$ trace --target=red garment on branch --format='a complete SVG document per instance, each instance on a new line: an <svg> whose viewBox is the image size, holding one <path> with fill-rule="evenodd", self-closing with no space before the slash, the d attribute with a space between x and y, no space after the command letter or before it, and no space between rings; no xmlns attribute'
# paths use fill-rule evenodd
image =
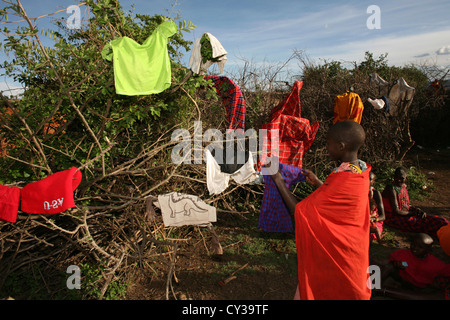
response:
<svg viewBox="0 0 450 320"><path fill-rule="evenodd" d="M55 173L41 180L27 184L21 191L21 195L22 199L21 208L23 212L34 214L51 214L60 213L70 208L75 207L73 192L78 186L82 178L81 172L75 167L73 168Z"/></svg>
<svg viewBox="0 0 450 320"><path fill-rule="evenodd" d="M15 223L17 218L18 210L19 207L21 190L17 187L11 187L0 185L0 220Z"/></svg>
<svg viewBox="0 0 450 320"><path fill-rule="evenodd" d="M278 154L279 162L282 163L302 167L302 161L304 153L309 149L313 142L317 133L319 126L318 122L311 124L309 120L301 117L300 91L303 85L303 81L296 81L289 95L276 107L272 110L269 123L262 125L262 129L266 129L268 133L264 136L263 145L263 152L260 161L260 165L266 164L267 157ZM269 130L278 130L278 139L275 139L275 146L272 142L272 132Z"/></svg>
<svg viewBox="0 0 450 320"><path fill-rule="evenodd" d="M368 278L369 254L369 184L369 173L372 167L368 165L368 169L360 174L349 172L332 173L327 178L323 185L302 201L297 204L295 212L296 242L298 261L298 272L300 299L305 300L341 300L370 299L371 291L367 283Z"/></svg>
<svg viewBox="0 0 450 320"><path fill-rule="evenodd" d="M235 84L232 80L226 77L222 76L206 76L205 79L212 80L217 93L221 98L226 110L227 117L229 124L229 129L245 129L245 101L243 95L239 86Z"/></svg>

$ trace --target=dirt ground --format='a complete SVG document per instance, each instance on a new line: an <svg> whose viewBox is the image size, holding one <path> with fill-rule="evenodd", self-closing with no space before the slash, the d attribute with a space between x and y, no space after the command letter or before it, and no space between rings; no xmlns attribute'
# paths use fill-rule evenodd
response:
<svg viewBox="0 0 450 320"><path fill-rule="evenodd" d="M296 260L293 234L268 234L257 231L257 211L252 214L243 215L235 214L219 214L215 227L225 253L220 256L215 256L210 253L207 236L196 237L180 247L176 265L173 287L169 295L170 299L189 300L292 300L296 286ZM416 147L408 153L403 166L414 166L429 177L434 186L431 195L425 199L418 201L412 200L412 205L420 207L429 214L441 215L450 220L450 150L422 150ZM126 299L153 300L166 298L166 277L148 276L137 277L129 287ZM386 256L396 249L409 247L408 234L388 229L391 235L389 240L382 244L375 243L371 247L371 253L379 257ZM249 241L257 242L255 238L271 244L267 260L250 258L246 251ZM433 249L433 254L450 264L450 257L445 254L437 243ZM231 280L227 284L222 283L231 276ZM241 236L239 241L235 240L237 235ZM234 239L235 243L229 243L229 239Z"/></svg>

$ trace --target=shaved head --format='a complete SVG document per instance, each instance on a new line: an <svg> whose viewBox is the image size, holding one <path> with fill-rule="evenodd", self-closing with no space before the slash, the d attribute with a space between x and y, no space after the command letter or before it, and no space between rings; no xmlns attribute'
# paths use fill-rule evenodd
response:
<svg viewBox="0 0 450 320"><path fill-rule="evenodd" d="M432 237L427 234L423 233L418 233L420 234L415 235L415 240L416 240L420 243L426 246L431 246L433 243L434 242Z"/></svg>
<svg viewBox="0 0 450 320"><path fill-rule="evenodd" d="M328 138L329 138L337 142L341 142L345 144L346 148L350 151L358 151L360 147L364 144L365 140L365 132L361 125L354 121L342 121L338 122L331 127L328 132Z"/></svg>

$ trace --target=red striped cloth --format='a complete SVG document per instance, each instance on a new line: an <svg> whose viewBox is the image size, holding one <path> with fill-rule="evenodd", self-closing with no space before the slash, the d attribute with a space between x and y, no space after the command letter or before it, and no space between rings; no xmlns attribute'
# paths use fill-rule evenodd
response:
<svg viewBox="0 0 450 320"><path fill-rule="evenodd" d="M241 91L239 87L233 81L226 77L222 76L206 76L205 79L213 81L216 91L221 98L224 105L226 109L227 117L229 124L229 129L245 129L245 101Z"/></svg>
<svg viewBox="0 0 450 320"><path fill-rule="evenodd" d="M279 162L282 163L302 167L303 154L309 149L313 142L317 133L319 126L318 122L311 124L309 120L301 117L300 91L303 85L303 81L296 81L289 95L276 107L272 111L269 123L262 125L262 129L266 129L267 133L263 139L263 150L259 166L265 164L267 157L278 154ZM278 131L278 138L272 136Z"/></svg>

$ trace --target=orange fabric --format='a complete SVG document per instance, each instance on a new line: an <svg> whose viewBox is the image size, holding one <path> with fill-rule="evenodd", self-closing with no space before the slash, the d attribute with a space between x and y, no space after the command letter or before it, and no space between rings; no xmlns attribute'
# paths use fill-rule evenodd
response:
<svg viewBox="0 0 450 320"><path fill-rule="evenodd" d="M447 224L439 229L437 232L437 236L439 240L441 248L442 248L444 252L448 255L450 255L450 224Z"/></svg>
<svg viewBox="0 0 450 320"><path fill-rule="evenodd" d="M298 272L300 295L300 299L313 300L325 300L332 299L345 300L370 299L371 292L367 284L369 260L369 173L372 167L368 164L368 169L360 174L349 172L332 173L327 178L323 185L297 205L295 211L296 241L298 260Z"/></svg>
<svg viewBox="0 0 450 320"><path fill-rule="evenodd" d="M335 97L334 114L333 124L337 123L337 122L349 120L354 121L358 123L361 123L362 116L364 108L364 105L359 95L353 92L346 92L346 93L339 95Z"/></svg>

